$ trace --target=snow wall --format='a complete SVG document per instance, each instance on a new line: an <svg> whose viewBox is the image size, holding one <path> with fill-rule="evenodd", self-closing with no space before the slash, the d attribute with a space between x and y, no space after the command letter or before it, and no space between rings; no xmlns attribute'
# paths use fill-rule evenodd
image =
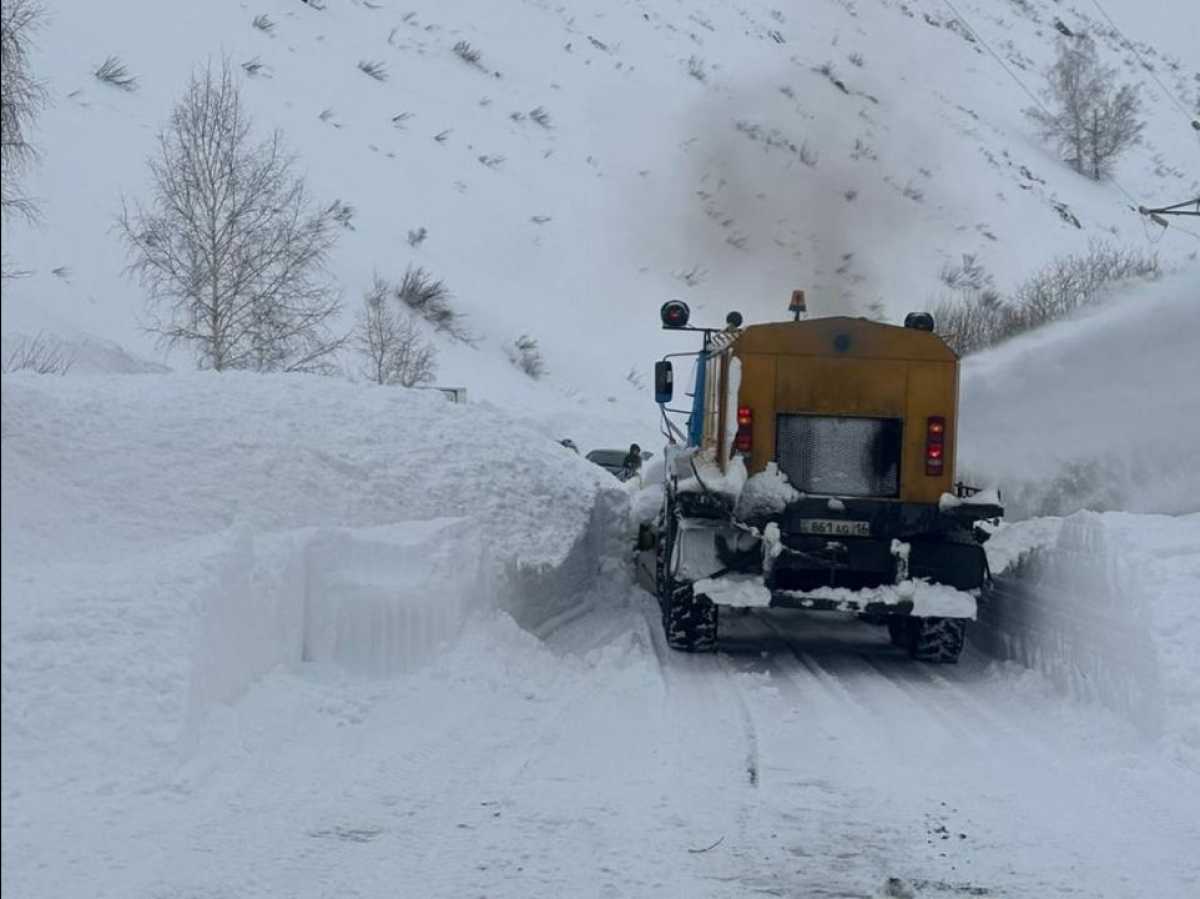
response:
<svg viewBox="0 0 1200 899"><path fill-rule="evenodd" d="M1200 515L1174 517L1082 512L1061 520L1035 520L1010 526L994 538L1000 545L988 553L995 568L995 587L980 605L978 621L970 630L972 644L990 656L1015 662L1042 673L1062 691L1074 697L1101 704L1131 722L1146 738L1163 740L1174 758L1200 771L1200 665L1194 648L1200 644ZM1014 552L1010 544L1024 540L1025 546Z"/></svg>
<svg viewBox="0 0 1200 899"><path fill-rule="evenodd" d="M3 376L3 551L6 580L40 584L39 591L8 591L5 596L6 625L37 617L30 596L68 608L85 603L88 578L57 576L89 569L152 570L179 610L175 620L189 637L188 717L234 698L271 669L308 661L332 664L356 676L387 676L417 667L457 634L475 611L504 611L535 634L587 604L605 560L628 544L628 493L610 474L488 404L453 405L428 392L377 388L328 378L238 374L94 375L83 370L65 377Z"/></svg>

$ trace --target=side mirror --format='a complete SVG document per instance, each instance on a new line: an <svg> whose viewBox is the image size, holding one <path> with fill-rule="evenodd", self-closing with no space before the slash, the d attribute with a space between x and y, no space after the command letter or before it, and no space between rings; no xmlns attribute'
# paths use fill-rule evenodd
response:
<svg viewBox="0 0 1200 899"><path fill-rule="evenodd" d="M655 393L655 401L660 404L670 403L673 398L673 370L672 363L666 360L662 360L655 363L654 373Z"/></svg>

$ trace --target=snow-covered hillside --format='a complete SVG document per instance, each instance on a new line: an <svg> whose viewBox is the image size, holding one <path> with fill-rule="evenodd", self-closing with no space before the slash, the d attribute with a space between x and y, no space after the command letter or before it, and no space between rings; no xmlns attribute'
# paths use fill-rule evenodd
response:
<svg viewBox="0 0 1200 899"><path fill-rule="evenodd" d="M186 4L119 0L101 5L51 3L34 62L53 98L36 131L43 155L29 188L43 206L40 226L5 233L5 253L35 274L5 285L5 333L80 329L153 357L151 339L139 330L142 289L122 275L123 249L111 224L122 200L147 192L146 158L191 70L225 54L235 64L260 129L280 127L319 196L355 207L333 266L349 305L357 304L374 271L394 279L410 263L424 265L447 282L483 343L478 350L444 345L441 380L513 407L582 390L602 403L642 396L622 378L678 344L656 334L654 309L666 296L685 296L712 322L737 307L752 321L777 317L792 287L808 287L818 314L882 304L895 319L938 293L940 266L972 252L1008 287L1057 253L1080 248L1095 235L1160 252L1168 265L1196 251L1198 240L1177 230L1148 230L1114 183L1094 184L1074 174L1037 141L1022 110L1032 102L991 53L1032 90L1053 54L1056 19L1099 36L1103 59L1145 87L1147 138L1118 168L1119 184L1147 205L1184 199L1200 189L1197 136L1183 114L1137 61L1146 60L1179 103L1194 103L1200 10L1184 0L1156 5L1110 0L1103 6L1136 45L1136 57L1091 5L1032 0L954 4L927 0L820 0L795 9L729 1L521 3L272 0ZM554 386L531 394L503 355L503 345L525 331L542 340ZM91 71L113 54L137 77L137 91L124 92L95 80ZM481 53L470 65L452 49L462 40ZM357 64L378 61L387 80L371 79ZM429 236L415 249L405 235L422 227ZM543 126L528 115L537 108L549 114ZM266 15L269 31L251 24Z"/></svg>

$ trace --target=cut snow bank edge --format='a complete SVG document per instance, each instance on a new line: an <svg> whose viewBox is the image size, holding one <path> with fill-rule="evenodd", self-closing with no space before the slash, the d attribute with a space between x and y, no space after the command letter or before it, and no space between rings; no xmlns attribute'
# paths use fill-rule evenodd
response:
<svg viewBox="0 0 1200 899"><path fill-rule="evenodd" d="M994 587L980 604L978 622L970 631L972 643L992 657L1014 661L1045 674L1062 692L1101 704L1128 719L1150 738L1161 739L1175 760L1200 771L1200 625L1200 515L1166 516L1081 512L1062 520L1036 519L1004 527L986 544L996 577Z"/></svg>

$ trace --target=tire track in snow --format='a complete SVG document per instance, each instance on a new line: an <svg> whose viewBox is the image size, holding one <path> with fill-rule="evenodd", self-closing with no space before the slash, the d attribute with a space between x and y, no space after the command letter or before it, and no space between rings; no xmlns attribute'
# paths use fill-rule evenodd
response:
<svg viewBox="0 0 1200 899"><path fill-rule="evenodd" d="M786 631L775 621L768 616L761 616L757 619L774 633L782 646L794 659L796 663L795 671L802 673L806 682L819 688L817 695L840 711L849 710L852 717L862 725L854 730L861 732L864 728L869 728L876 719L848 689L834 676L821 667L813 656L794 645ZM801 685L801 693L806 697L811 697L811 693ZM798 683L798 679L792 678L793 682Z"/></svg>
<svg viewBox="0 0 1200 899"><path fill-rule="evenodd" d="M862 652L858 657L879 675L881 684L902 698L904 702L920 708L927 719L937 722L941 728L958 740L978 742L978 731L964 726L961 716L954 715L943 708L936 690L919 688L914 685L907 669L924 664L907 658L882 660Z"/></svg>
<svg viewBox="0 0 1200 899"><path fill-rule="evenodd" d="M757 788L759 781L759 743L756 728L743 691L736 678L741 674L732 669L726 657L718 655L717 660L727 679L734 696L739 713L746 745L745 768L750 785Z"/></svg>

